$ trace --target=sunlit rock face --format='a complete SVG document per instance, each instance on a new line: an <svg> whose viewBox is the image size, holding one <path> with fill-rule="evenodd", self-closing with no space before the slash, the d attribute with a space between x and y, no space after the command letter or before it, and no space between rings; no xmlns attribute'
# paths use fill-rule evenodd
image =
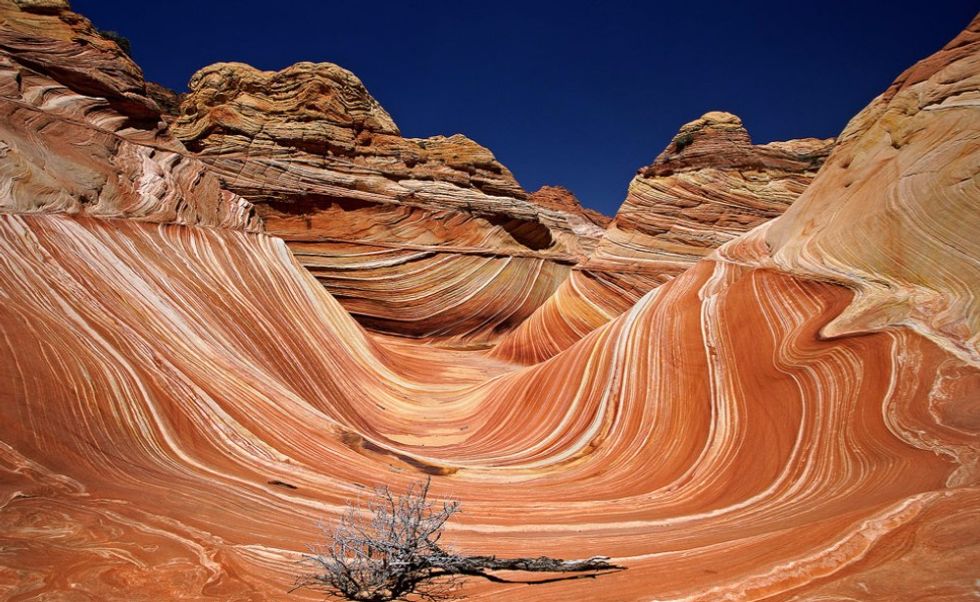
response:
<svg viewBox="0 0 980 602"><path fill-rule="evenodd" d="M597 243L601 240L601 236L593 236L596 232L591 224L604 228L611 222L611 218L591 209L582 207L577 197L567 188L560 186L549 186L545 185L531 194L528 200L536 205L556 213L568 220L567 216L577 216L585 219L584 228L578 219L571 220L580 225L581 235L578 240L580 249L589 253L593 252ZM541 216L548 220L549 213ZM555 227L560 226L556 222Z"/></svg>
<svg viewBox="0 0 980 602"><path fill-rule="evenodd" d="M5 0L0 8L0 18L3 22L3 38L0 44L4 52L25 68L45 74L73 91L102 98L120 114L136 120L149 120L155 122L160 116L160 107L147 96L141 69L130 60L116 43L99 35L88 20L70 11L66 0Z"/></svg>
<svg viewBox="0 0 980 602"><path fill-rule="evenodd" d="M461 135L420 139L403 138L392 119L351 72L332 64L299 63L279 72L263 72L243 64L221 63L203 69L193 76L173 131L219 176L225 187L254 202L269 232L286 240L294 254L362 324L382 332L424 338L456 339L461 343L490 342L528 317L557 287L572 266L592 250L602 232L595 215L585 211L569 194L569 202L548 202L556 195L538 194L546 202L536 203L487 149Z"/></svg>
<svg viewBox="0 0 980 602"><path fill-rule="evenodd" d="M275 600L287 597L319 519L329 521L373 485L403 486L430 475L435 497L456 496L464 506L442 541L469 553L576 558L602 554L629 569L603 577L532 585L468 582L459 595L485 601L962 600L974 597L980 554L980 398L980 369L973 357L977 315L971 297L980 269L971 233L978 231L976 175L980 170L980 25L979 20L943 51L918 64L853 120L824 167L789 212L718 248L549 360L529 366L503 361L488 353L371 334L302 266L282 239L250 229L247 221L181 219L166 195L142 195L140 212L125 204L110 215L66 208L90 178L73 166L58 173L64 203L39 202L27 211L28 191L24 155L60 161L68 147L86 146L99 170L112 166L114 144L152 135L167 140L166 131L101 128L82 119L126 120L102 98L73 91L48 76L46 103L13 96L4 83L5 102L33 110L40 129L0 155L3 212L0 216L0 598L67 600ZM849 228L854 204L861 204L902 257L885 258ZM64 115L92 136L63 148L45 132ZM173 139L160 144L181 161L159 163L152 173L167 182L190 158ZM199 208L232 196L195 193L184 201ZM933 212L934 206L956 211L956 220ZM850 194L867 177L878 186ZM57 10L41 26L60 28ZM2 0L4 14L26 17ZM289 598L321 599L302 589ZM4 145L14 127L3 121ZM20 64L4 45L4 61Z"/></svg>
<svg viewBox="0 0 980 602"><path fill-rule="evenodd" d="M0 2L0 146L0 210L11 213L59 213L160 222L256 229L261 226L249 202L219 186L218 179L166 131L156 104L147 94L140 70L113 42L98 36L89 21L60 7L58 2L24 1L19 5L9 1Z"/></svg>
<svg viewBox="0 0 980 602"><path fill-rule="evenodd" d="M779 215L805 190L833 147L833 140L803 139L754 146L740 119L731 113L711 112L683 126L671 142L650 166L640 169L630 185L627 198L593 253L575 268L552 297L495 348L497 357L528 363L542 361L562 351L602 324L623 313L649 291L671 279L719 246Z"/></svg>
<svg viewBox="0 0 980 602"><path fill-rule="evenodd" d="M779 269L846 284L858 291L858 300L826 330L830 336L900 325L914 328L974 362L980 361L980 273L976 270L980 249L980 171L977 105L980 63L975 53L977 33L971 29L939 53L905 71L880 97L848 124L840 138L847 146L833 155L814 190L809 190L782 220L760 234L771 249L773 262ZM874 205L867 202L872 196L880 201Z"/></svg>

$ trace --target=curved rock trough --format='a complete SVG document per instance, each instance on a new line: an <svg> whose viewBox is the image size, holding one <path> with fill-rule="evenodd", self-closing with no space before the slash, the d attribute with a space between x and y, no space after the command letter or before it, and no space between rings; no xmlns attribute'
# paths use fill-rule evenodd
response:
<svg viewBox="0 0 980 602"><path fill-rule="evenodd" d="M912 67L850 122L836 142L808 140L753 146L736 116L713 112L685 126L655 163L638 173L622 210L608 226L558 188L528 195L486 149L462 137L407 140L352 74L332 65L300 64L276 74L228 63L201 70L175 116L164 115L134 63L56 0L0 0L0 374L0 598L12 600L284 600L318 521L336 518L346 502L383 483L397 489L430 475L434 497L455 496L465 509L447 528L445 541L472 554L574 558L605 555L628 569L598 578L529 585L467 582L460 594L474 600L960 600L974 597L980 554L980 369L980 236L980 19L937 53ZM302 589L289 598L316 599Z"/></svg>

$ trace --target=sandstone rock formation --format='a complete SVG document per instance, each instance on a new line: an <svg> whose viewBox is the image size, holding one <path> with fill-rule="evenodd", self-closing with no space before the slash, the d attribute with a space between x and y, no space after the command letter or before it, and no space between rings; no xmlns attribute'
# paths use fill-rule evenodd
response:
<svg viewBox="0 0 980 602"><path fill-rule="evenodd" d="M279 72L263 72L244 64L228 63L207 66L192 77L174 132L213 169L225 187L254 202L269 232L286 240L294 254L361 323L381 332L419 337L453 338L470 343L492 340L530 315L568 274L569 268L593 249L602 230L572 197L556 203L546 190L531 198L488 150L462 135L418 139L404 138L392 119L351 72L332 64L299 63Z"/></svg>
<svg viewBox="0 0 980 602"><path fill-rule="evenodd" d="M978 119L974 109L980 77L975 49L977 34L973 28L942 51L904 72L884 94L850 122L840 138L848 144L829 161L818 187L804 195L799 206L765 232L765 241L779 269L840 282L858 291L858 300L826 330L829 336L905 324L974 362L980 361L980 273L976 270L980 249L976 219L980 194ZM868 197L882 199L869 207Z"/></svg>
<svg viewBox="0 0 980 602"><path fill-rule="evenodd" d="M557 211L564 214L580 215L598 226L605 228L611 222L611 218L597 211L583 207L573 193L565 187L546 185L537 190L529 196L529 200L538 206ZM591 242L583 237L579 242Z"/></svg>
<svg viewBox="0 0 980 602"><path fill-rule="evenodd" d="M684 271L720 245L784 212L809 184L834 145L832 140L802 139L754 146L739 117L723 112L711 112L684 126L651 165L640 169L630 185L627 198L595 250L586 261L578 264L552 297L516 330L502 340L494 352L498 357L529 363L540 362L571 346L582 337L632 306L645 294Z"/></svg>
<svg viewBox="0 0 980 602"><path fill-rule="evenodd" d="M112 42L99 37L89 21L54 2L23 0L17 4L6 0L0 4L0 110L4 117L0 124L0 210L12 213L58 212L107 218L132 218L146 221L253 228L260 227L249 202L219 187L218 181L169 134L160 122L160 109L147 95L140 69Z"/></svg>
<svg viewBox="0 0 980 602"><path fill-rule="evenodd" d="M31 13L0 0L3 102L19 111L0 127L0 431L0 597L7 599L281 600L318 520L338 517L346 501L383 482L397 489L430 474L434 496L458 497L465 510L446 532L445 542L474 554L575 556L606 554L629 569L594 580L553 581L536 585L467 583L460 594L474 600L714 601L719 600L962 600L973 596L980 557L977 314L980 147L980 17L942 51L917 64L852 121L818 175L786 214L734 238L547 361L524 367L487 354L366 331L291 253L286 243L219 209L236 196L196 185L177 197L155 191L199 163L162 129L138 127L105 97L81 92L18 57L51 46L65 56L61 69L82 71L90 55L62 48L65 24L85 24L63 10ZM116 190L94 205L81 197L113 173ZM30 22L38 44L26 44L16 25ZM130 176L147 184L120 193ZM45 171L42 160L67 166Z"/></svg>

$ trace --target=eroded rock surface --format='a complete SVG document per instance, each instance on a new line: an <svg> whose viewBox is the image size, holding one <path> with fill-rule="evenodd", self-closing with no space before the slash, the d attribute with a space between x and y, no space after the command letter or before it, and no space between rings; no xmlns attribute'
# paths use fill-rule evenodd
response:
<svg viewBox="0 0 980 602"><path fill-rule="evenodd" d="M593 249L602 232L595 214L586 212L576 201L556 202L547 191L537 196L547 201L537 204L490 151L462 135L416 139L402 137L394 121L351 72L330 63L299 63L279 72L263 72L244 64L222 63L200 70L192 79L173 131L216 172L226 187L255 203L269 233L284 238L298 258L362 323L381 332L418 337L451 338L466 343L490 342L532 313L568 274L569 268Z"/></svg>
<svg viewBox="0 0 980 602"><path fill-rule="evenodd" d="M0 1L0 111L4 116L0 123L0 210L12 213L59 213L171 223L209 225L253 229L261 228L249 202L219 186L218 179L169 134L156 104L147 94L140 69L113 42L100 37L88 20L67 10L60 2Z"/></svg>
<svg viewBox="0 0 980 602"><path fill-rule="evenodd" d="M627 198L589 259L579 264L551 298L496 348L497 356L529 363L545 360L631 307L646 293L683 272L714 249L753 228L782 214L811 182L833 146L833 140L803 139L754 146L740 119L731 113L711 112L685 125L650 166L640 169L630 185Z"/></svg>
<svg viewBox="0 0 980 602"><path fill-rule="evenodd" d="M220 203L238 197L207 182L208 168L186 180L196 161L163 127L137 127L104 97L82 93L4 52L0 89L15 118L0 122L0 347L0 599L273 600L287 596L319 520L332 521L375 484L397 489L431 475L434 497L456 496L464 507L442 541L474 555L575 557L606 555L629 569L603 577L532 585L468 582L459 594L467 599L501 601L962 600L974 597L980 554L980 362L976 362L979 209L980 137L980 24L980 19L942 51L918 64L853 120L824 166L788 212L730 240L548 360L525 367L486 353L370 333L300 264L282 239L255 230ZM25 16L8 0L0 0L0 40L7 38L10 18L34 22L42 49L69 18L57 5ZM82 202L82 194L111 176L147 183ZM153 192L173 181L192 186L180 195ZM295 599L321 599L314 592L298 591Z"/></svg>

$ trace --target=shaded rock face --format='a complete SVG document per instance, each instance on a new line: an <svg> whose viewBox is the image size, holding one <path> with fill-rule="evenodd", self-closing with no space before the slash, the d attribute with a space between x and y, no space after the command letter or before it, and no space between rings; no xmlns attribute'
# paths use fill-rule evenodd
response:
<svg viewBox="0 0 980 602"><path fill-rule="evenodd" d="M465 507L442 541L466 552L570 558L603 554L629 569L600 577L523 586L468 581L458 595L475 601L594 600L598 602L971 599L980 562L980 427L977 305L980 147L980 18L942 51L919 63L852 120L822 169L787 212L722 245L546 361L525 367L487 354L370 333L295 259L282 239L256 231L254 220L232 219L235 198L162 127L140 127L104 97L85 95L1 49L0 215L0 598L16 600L277 600L291 588L318 521L332 522L375 484L399 490L431 474L433 498L456 497ZM10 0L0 0L0 45L9 35L10 18L38 26L32 55L60 38L67 17L55 2L25 17ZM83 70L90 54L66 52L61 71ZM656 243L658 229L643 226L640 250ZM323 599L300 590L295 599Z"/></svg>
<svg viewBox="0 0 980 602"><path fill-rule="evenodd" d="M531 363L543 360L569 347L589 332L627 310L644 295L689 268L714 249L782 213L807 188L833 147L833 140L803 139L754 145L738 116L723 112L711 112L685 125L651 165L640 169L630 185L627 198L605 232L595 251L579 264L551 298L528 320L502 340L494 352L501 358Z"/></svg>
<svg viewBox="0 0 980 602"><path fill-rule="evenodd" d="M417 337L437 337L471 344L491 341L529 315L553 292L573 264L594 248L602 230L577 202L537 204L488 150L462 135L416 139L404 138L391 118L352 73L333 64L300 63L278 72L263 72L244 64L227 63L209 66L194 75L174 128L176 135L218 174L225 187L254 202L269 232L285 239L298 258L362 323L382 332Z"/></svg>
<svg viewBox="0 0 980 602"><path fill-rule="evenodd" d="M153 82L146 82L146 93L160 108L162 113L161 118L170 123L175 119L179 111L181 95L166 87Z"/></svg>

